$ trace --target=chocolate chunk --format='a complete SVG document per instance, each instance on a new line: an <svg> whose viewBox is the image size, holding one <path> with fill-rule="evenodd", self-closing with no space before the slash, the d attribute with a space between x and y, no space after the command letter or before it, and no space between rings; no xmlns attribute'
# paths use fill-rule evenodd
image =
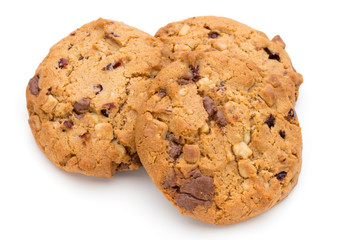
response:
<svg viewBox="0 0 360 240"><path fill-rule="evenodd" d="M70 44L68 48L69 51L73 46L73 44Z"/></svg>
<svg viewBox="0 0 360 240"><path fill-rule="evenodd" d="M104 108L110 110L117 107L115 105L114 103L105 103L107 104L103 104L102 108Z"/></svg>
<svg viewBox="0 0 360 240"><path fill-rule="evenodd" d="M287 172L283 171L280 172L276 174L275 175L276 178L280 181L281 181L287 176Z"/></svg>
<svg viewBox="0 0 360 240"><path fill-rule="evenodd" d="M121 66L121 63L122 62L118 61L114 63L113 68L114 69L115 69Z"/></svg>
<svg viewBox="0 0 360 240"><path fill-rule="evenodd" d="M288 113L288 118L291 118L289 119L295 118L295 113L294 109L291 108Z"/></svg>
<svg viewBox="0 0 360 240"><path fill-rule="evenodd" d="M285 139L286 134L284 130L280 130L279 133L280 136L284 139Z"/></svg>
<svg viewBox="0 0 360 240"><path fill-rule="evenodd" d="M274 117L271 113L269 116L265 121L265 122L268 126L269 128L274 127L275 118Z"/></svg>
<svg viewBox="0 0 360 240"><path fill-rule="evenodd" d="M63 123L67 128L71 129L73 125L74 124L70 121L64 121L64 123Z"/></svg>
<svg viewBox="0 0 360 240"><path fill-rule="evenodd" d="M203 102L204 107L206 111L210 117L214 115L217 111L217 108L214 102L210 97L206 96L205 95Z"/></svg>
<svg viewBox="0 0 360 240"><path fill-rule="evenodd" d="M71 36L75 36L76 34L76 32L73 32L69 35Z"/></svg>
<svg viewBox="0 0 360 240"><path fill-rule="evenodd" d="M88 111L90 106L90 99L86 98L84 98L74 103L73 108L74 106L74 110L77 114L81 114L84 113Z"/></svg>
<svg viewBox="0 0 360 240"><path fill-rule="evenodd" d="M209 38L214 38L212 39L217 38L218 38L219 34L216 32L210 32L208 35Z"/></svg>
<svg viewBox="0 0 360 240"><path fill-rule="evenodd" d="M81 119L86 115L84 114L77 114L74 109L73 113L74 117L80 120Z"/></svg>
<svg viewBox="0 0 360 240"><path fill-rule="evenodd" d="M108 110L104 109L103 109L100 111L103 116L108 117L109 117L109 115Z"/></svg>
<svg viewBox="0 0 360 240"><path fill-rule="evenodd" d="M205 200L212 200L213 195L215 187L214 188L214 183L213 178L205 176L201 173L199 169L194 169L190 174L191 177L182 181L181 183L180 190L181 193L187 193L198 199Z"/></svg>
<svg viewBox="0 0 360 240"><path fill-rule="evenodd" d="M169 156L174 159L176 159L181 155L182 151L182 145L179 144L173 141L170 141L169 146L170 146L170 150L168 152Z"/></svg>
<svg viewBox="0 0 360 240"><path fill-rule="evenodd" d="M180 144L182 139L181 136L178 138L175 136L176 135L170 132L167 132L166 137L167 140L171 142L172 141L176 143Z"/></svg>
<svg viewBox="0 0 360 240"><path fill-rule="evenodd" d="M61 69L66 67L68 64L68 60L64 58L61 58L58 62L59 69L60 67Z"/></svg>
<svg viewBox="0 0 360 240"><path fill-rule="evenodd" d="M170 168L170 170L169 171L165 177L165 179L162 183L162 187L165 189L167 189L172 188L177 186L176 183L176 173L174 169L175 168Z"/></svg>
<svg viewBox="0 0 360 240"><path fill-rule="evenodd" d="M223 127L224 126L227 124L227 120L224 113L221 111L217 111L215 115L215 120L217 123L219 125Z"/></svg>
<svg viewBox="0 0 360 240"><path fill-rule="evenodd" d="M165 97L167 93L166 89L162 89L158 92L158 96L161 98Z"/></svg>
<svg viewBox="0 0 360 240"><path fill-rule="evenodd" d="M88 140L90 137L90 133L88 132L85 133L79 136L81 138L85 140Z"/></svg>
<svg viewBox="0 0 360 240"><path fill-rule="evenodd" d="M190 65L189 67L192 72L193 78L191 79L195 82L196 82L200 79L199 70L199 66L193 67L195 66Z"/></svg>
<svg viewBox="0 0 360 240"><path fill-rule="evenodd" d="M84 58L81 54L78 59L78 60L82 60Z"/></svg>
<svg viewBox="0 0 360 240"><path fill-rule="evenodd" d="M268 48L264 48L265 52L269 55L269 59L276 60L280 62L280 57L278 53L272 53Z"/></svg>
<svg viewBox="0 0 360 240"><path fill-rule="evenodd" d="M194 82L192 80L180 78L180 79L177 80L177 83L180 85L186 85Z"/></svg>
<svg viewBox="0 0 360 240"><path fill-rule="evenodd" d="M178 206L187 210L191 212L198 206L202 206L208 208L211 206L211 202L209 201L205 201L197 199L190 195L185 193L179 193L176 195L176 199L175 199Z"/></svg>
<svg viewBox="0 0 360 240"><path fill-rule="evenodd" d="M94 86L95 87L93 88L97 90L95 94L98 95L103 89L103 88L101 84L98 84Z"/></svg>
<svg viewBox="0 0 360 240"><path fill-rule="evenodd" d="M40 91L39 87L38 86L39 77L38 76L34 76L34 77L30 79L28 84L29 86L29 90L32 95L38 95Z"/></svg>

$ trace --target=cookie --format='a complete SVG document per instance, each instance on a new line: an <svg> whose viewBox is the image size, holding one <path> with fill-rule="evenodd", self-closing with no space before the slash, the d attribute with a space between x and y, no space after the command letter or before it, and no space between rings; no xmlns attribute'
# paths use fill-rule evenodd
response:
<svg viewBox="0 0 360 240"><path fill-rule="evenodd" d="M297 183L302 161L301 155L302 147L301 132L293 103L287 95L287 85L280 81L268 81L269 77L254 63L231 57L217 50L194 51L184 55L179 59L163 68L159 73L149 91L149 98L137 119L135 132L137 150L143 165L153 181L169 201L173 202L181 213L195 218L207 223L220 225L236 223L253 217L269 209L287 196Z"/></svg>
<svg viewBox="0 0 360 240"><path fill-rule="evenodd" d="M299 87L303 80L301 74L297 73L293 67L290 59L285 50L285 44L280 36L276 36L270 41L264 33L251 28L234 20L222 17L207 16L203 17L194 17L182 21L171 23L159 30L155 36L164 42L171 51L174 59L181 57L181 55L190 51L197 50L215 49L228 56L244 59L257 65L261 69L259 73L272 79L274 75L282 84L288 96L294 104L298 96Z"/></svg>
<svg viewBox="0 0 360 240"><path fill-rule="evenodd" d="M161 42L153 37L139 30L119 22L102 19L98 19L79 28L53 46L30 80L26 90L27 106L29 114L29 123L34 136L37 143L48 158L57 166L69 172L107 178L112 176L117 171L138 169L141 165L135 150L134 129L137 110L146 96L146 90L161 66Z"/></svg>

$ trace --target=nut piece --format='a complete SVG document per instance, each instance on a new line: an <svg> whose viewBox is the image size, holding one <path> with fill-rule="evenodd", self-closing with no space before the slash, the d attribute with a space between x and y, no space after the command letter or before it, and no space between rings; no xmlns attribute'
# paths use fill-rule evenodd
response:
<svg viewBox="0 0 360 240"><path fill-rule="evenodd" d="M100 123L95 125L95 132L97 137L101 139L108 140L112 140L113 138L113 134L112 127L110 123Z"/></svg>
<svg viewBox="0 0 360 240"><path fill-rule="evenodd" d="M273 106L276 100L276 97L275 92L272 86L268 84L260 91L259 96L266 102L269 107Z"/></svg>
<svg viewBox="0 0 360 240"><path fill-rule="evenodd" d="M233 151L236 156L244 158L244 159L250 157L252 154L252 150L249 148L245 142L240 142L240 143L233 145L232 148Z"/></svg>
<svg viewBox="0 0 360 240"><path fill-rule="evenodd" d="M186 24L181 28L180 32L179 30L179 35L181 36L186 35L188 31L190 28L190 26Z"/></svg>
<svg viewBox="0 0 360 240"><path fill-rule="evenodd" d="M227 44L221 41L222 40L218 40L213 43L213 47L218 50L222 51L226 49L227 49Z"/></svg>
<svg viewBox="0 0 360 240"><path fill-rule="evenodd" d="M196 163L200 158L200 150L198 146L196 145L184 145L183 149L184 157L185 161L189 163Z"/></svg>
<svg viewBox="0 0 360 240"><path fill-rule="evenodd" d="M286 45L285 43L279 35L276 35L271 41L276 43L282 47L284 50L286 46Z"/></svg>
<svg viewBox="0 0 360 240"><path fill-rule="evenodd" d="M181 44L177 44L174 46L174 50L177 51L189 51L192 49L187 45Z"/></svg>
<svg viewBox="0 0 360 240"><path fill-rule="evenodd" d="M209 129L210 130L208 125L205 121L205 123L200 129L201 132L204 133L209 133Z"/></svg>
<svg viewBox="0 0 360 240"><path fill-rule="evenodd" d="M250 142L251 138L250 132L246 132L244 135L244 140L243 141L247 144Z"/></svg>
<svg viewBox="0 0 360 240"><path fill-rule="evenodd" d="M48 113L52 112L52 111L58 103L58 100L54 97L52 95L48 95L47 98L46 102L41 106L41 108L44 112Z"/></svg>
<svg viewBox="0 0 360 240"><path fill-rule="evenodd" d="M240 175L244 178L255 177L256 177L257 169L253 166L249 160L243 160L238 162L238 167Z"/></svg>
<svg viewBox="0 0 360 240"><path fill-rule="evenodd" d="M188 89L186 88L181 88L178 92L179 95L184 96L188 93Z"/></svg>

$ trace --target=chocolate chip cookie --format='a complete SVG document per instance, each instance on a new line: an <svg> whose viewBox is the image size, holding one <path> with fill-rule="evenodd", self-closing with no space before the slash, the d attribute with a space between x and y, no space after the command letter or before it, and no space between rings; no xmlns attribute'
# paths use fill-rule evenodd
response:
<svg viewBox="0 0 360 240"><path fill-rule="evenodd" d="M155 36L163 41L171 51L174 59L176 59L190 51L197 50L215 49L228 56L247 60L256 64L260 68L260 73L264 76L271 77L275 74L277 79L281 82L293 105L297 99L299 87L303 80L301 74L297 73L293 67L290 59L285 50L285 44L280 36L276 36L270 41L264 33L251 28L234 20L222 17L206 16L204 17L194 17L182 21L171 23L160 29Z"/></svg>
<svg viewBox="0 0 360 240"><path fill-rule="evenodd" d="M77 173L106 178L113 176L116 171L131 170L139 168L141 164L136 153L134 137L134 128L138 108L142 103L142 99L146 99L146 90L161 66L161 42L153 37L139 30L122 23L103 19L99 19L83 26L70 34L52 47L49 53L38 68L34 76L30 79L26 92L29 123L37 143L49 159L57 166L69 172Z"/></svg>
<svg viewBox="0 0 360 240"><path fill-rule="evenodd" d="M276 74L269 74L252 61L231 57L221 51L207 49L203 51L194 51L183 54L178 59L161 70L149 90L149 98L137 120L135 133L137 150L143 165L153 181L169 201L173 202L182 214L187 215L208 223L221 225L239 222L253 217L269 209L287 196L297 183L302 161L301 155L302 147L301 133L293 102L288 96L288 84L283 82ZM213 29L212 25L203 27L207 30ZM266 57L271 61L279 60ZM279 56L282 57L284 53L280 52Z"/></svg>

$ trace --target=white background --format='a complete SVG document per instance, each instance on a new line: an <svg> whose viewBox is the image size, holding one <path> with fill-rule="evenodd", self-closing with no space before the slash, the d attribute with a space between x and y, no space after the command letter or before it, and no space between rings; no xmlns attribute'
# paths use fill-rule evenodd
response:
<svg viewBox="0 0 360 240"><path fill-rule="evenodd" d="M93 1L9 1L0 2L0 113L0 239L165 239L326 239L359 239L360 213L360 171L360 116L359 112L360 84L360 13L355 1L228 1L224 0L210 1L183 0L171 1L120 1L103 0ZM244 222L228 226L212 226L181 215L177 211L154 186L144 170L116 174L114 178L106 180L67 173L57 168L41 153L34 140L27 122L25 91L26 85L51 46L77 28L100 17L121 21L152 34L159 28L170 22L201 15L214 15L232 18L264 32L271 38L279 33L286 43L288 51L298 72L303 74L304 80L296 108L303 131L303 166L298 185L285 200L264 214Z"/></svg>

